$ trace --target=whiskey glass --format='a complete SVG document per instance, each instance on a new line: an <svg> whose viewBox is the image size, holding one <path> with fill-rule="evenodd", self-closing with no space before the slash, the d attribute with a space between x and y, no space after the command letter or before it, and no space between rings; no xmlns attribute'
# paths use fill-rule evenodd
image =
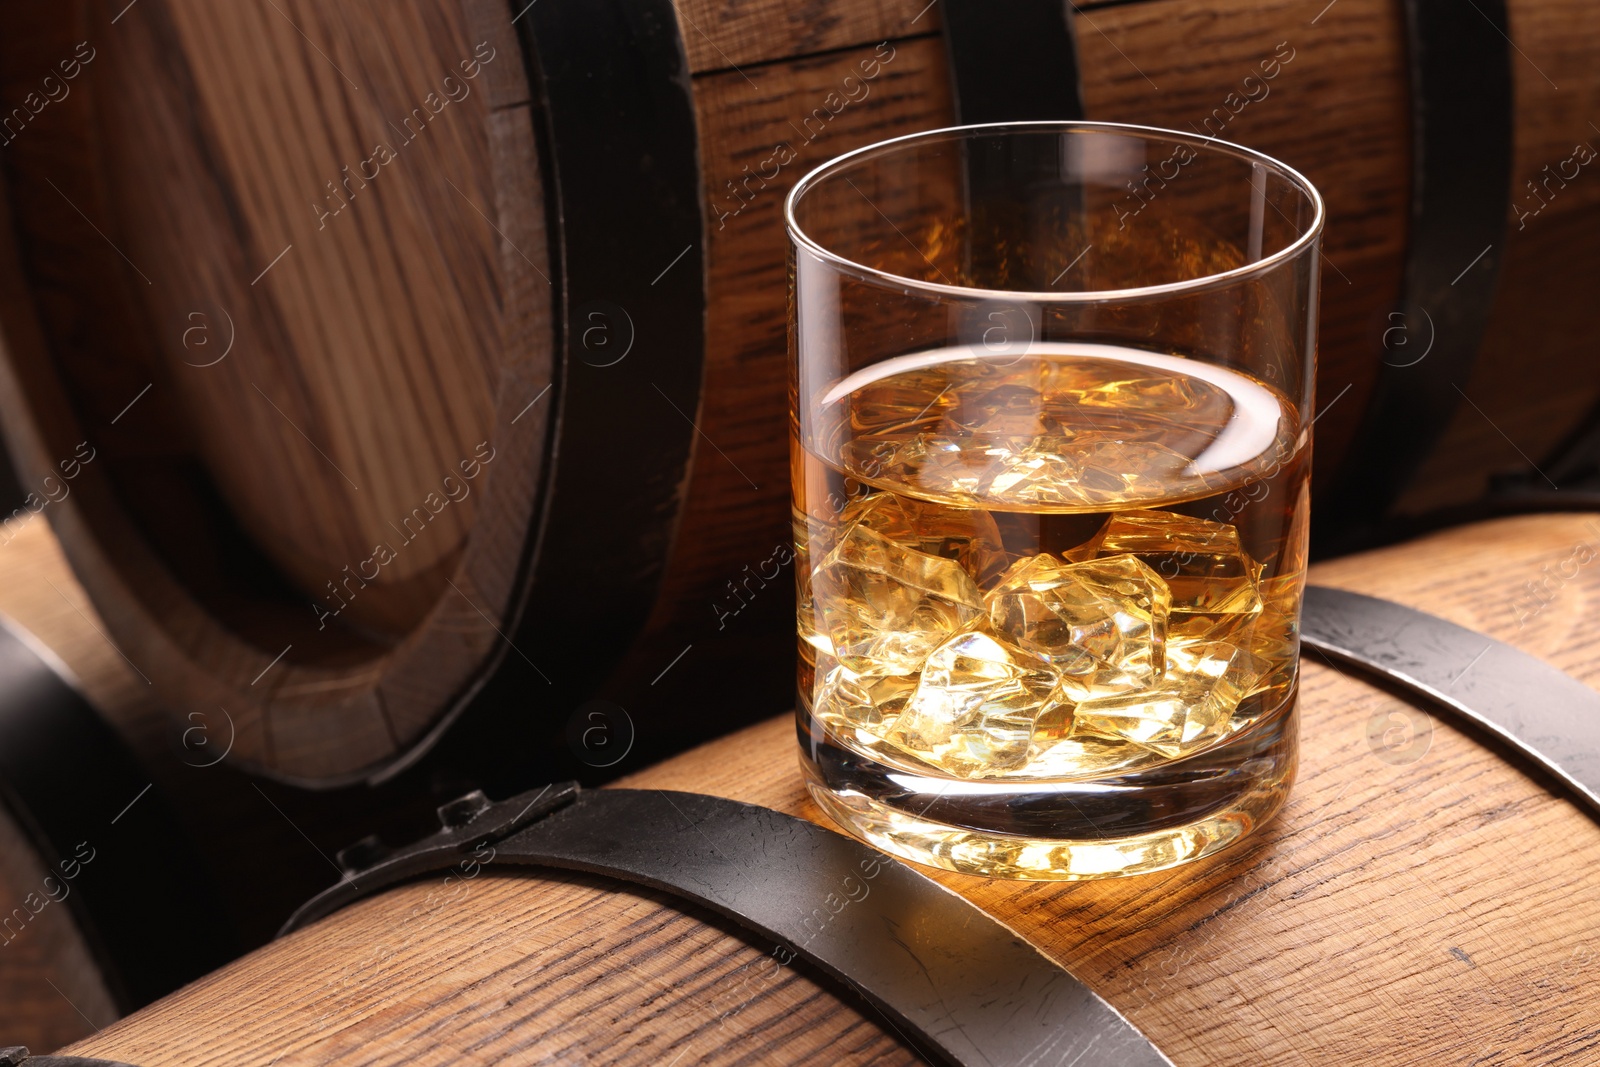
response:
<svg viewBox="0 0 1600 1067"><path fill-rule="evenodd" d="M803 774L815 803L851 833L911 861L994 878L1083 879L1155 871L1212 854L1245 837L1281 807L1296 771L1299 618L1305 574L1322 200L1302 175L1262 154L1213 139L1150 128L1086 122L1029 122L944 129L898 138L838 157L801 178L785 203L790 245L791 439L799 652L797 721Z"/></svg>

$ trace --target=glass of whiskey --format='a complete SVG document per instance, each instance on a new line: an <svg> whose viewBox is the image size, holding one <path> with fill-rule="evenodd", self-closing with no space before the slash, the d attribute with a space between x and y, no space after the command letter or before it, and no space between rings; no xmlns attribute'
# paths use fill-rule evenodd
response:
<svg viewBox="0 0 1600 1067"><path fill-rule="evenodd" d="M901 137L836 158L802 178L789 195L792 472L799 652L797 718L804 776L815 803L854 834L909 861L998 878L1085 879L1155 871L1209 855L1247 836L1283 804L1296 769L1298 630L1307 554L1308 491L1322 200L1305 178L1272 158L1215 139L1147 128L1083 122L1037 122L955 128Z"/></svg>

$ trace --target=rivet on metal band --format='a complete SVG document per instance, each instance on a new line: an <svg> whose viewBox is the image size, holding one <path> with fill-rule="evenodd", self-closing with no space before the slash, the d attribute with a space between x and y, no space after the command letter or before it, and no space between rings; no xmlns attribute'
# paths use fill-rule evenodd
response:
<svg viewBox="0 0 1600 1067"><path fill-rule="evenodd" d="M479 796L449 806L438 834L391 853L369 841L359 858L340 854L348 876L298 910L283 930L290 932L362 896L425 872L455 866L468 851L485 863L544 866L581 871L651 886L709 908L811 963L882 1012L925 1053L958 1067L1012 1063L1070 1063L1080 1067L1155 1067L1169 1063L1140 1032L1071 974L976 906L902 863L844 835L780 812L713 796L655 790L582 790L567 782L494 804Z"/></svg>

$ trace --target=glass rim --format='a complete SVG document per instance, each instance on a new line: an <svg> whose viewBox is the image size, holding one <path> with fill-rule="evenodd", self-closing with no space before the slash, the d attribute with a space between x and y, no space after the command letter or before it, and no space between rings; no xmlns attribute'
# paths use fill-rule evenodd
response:
<svg viewBox="0 0 1600 1067"><path fill-rule="evenodd" d="M1299 171L1260 151L1216 138L1202 137L1160 127L1087 120L1027 120L952 126L907 134L866 145L823 162L802 176L784 199L784 221L791 242L836 268L865 280L947 296L978 300L1006 300L1036 303L1088 303L1150 299L1225 287L1241 280L1265 274L1297 257L1318 240L1324 228L1326 210L1322 197L1314 185ZM802 229L795 217L796 204L809 189L860 156L898 145L984 131L1021 131L1051 129L1064 133L1082 130L1138 135L1150 140L1152 135L1207 150L1217 150L1254 164L1268 166L1284 176L1307 197L1315 210L1311 225L1287 246L1254 262L1226 271L1159 285L1112 290L1027 291L965 287L910 278L861 264L822 246Z"/></svg>

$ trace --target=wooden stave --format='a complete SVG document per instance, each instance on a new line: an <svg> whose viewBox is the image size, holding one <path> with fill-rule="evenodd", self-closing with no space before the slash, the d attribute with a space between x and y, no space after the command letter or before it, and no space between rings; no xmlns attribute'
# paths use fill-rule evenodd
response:
<svg viewBox="0 0 1600 1067"><path fill-rule="evenodd" d="M104 973L79 923L68 909L54 902L46 905L8 939L0 956L0 1002L8 1005L5 1041L40 1049L56 1048L84 1037L116 1020L120 1014ZM47 876L54 873L10 814L0 807L0 900L6 901L4 915L24 904L28 893L38 894Z"/></svg>
<svg viewBox="0 0 1600 1067"><path fill-rule="evenodd" d="M1139 1026L1175 1063L1519 1061L1580 1062L1600 1029L1600 1007L1585 995L1600 939L1600 884L1587 875L1600 851L1600 825L1582 808L1483 741L1434 716L1427 754L1406 766L1380 761L1368 747L1368 719L1414 704L1307 658L1300 776L1285 811L1245 843L1206 861L1140 878L1069 884L991 882L932 871L1062 962ZM679 920L696 910L632 890L553 875L485 875L449 907L438 877L376 897L263 949L70 1050L152 1066L165 1062L369 1062L373 1043L450 1031L471 1039L438 1051L536 1063L578 1048L598 1062L663 1062L691 1047L700 1062L751 1062L749 1041L769 1041L766 1062L805 1062L808 1035L876 1028L799 974L781 995L746 997L744 990L765 949L708 927L689 938ZM1491 634L1595 684L1600 678L1591 607L1600 599L1600 517L1568 514L1495 520L1313 568L1313 581L1394 598ZM767 721L618 783L717 793L821 819L799 785L791 719ZM587 960L566 1016L503 1018L522 983L551 983L567 957L548 948L566 943ZM347 982L352 953L407 927L387 971ZM874 1041L837 1062L911 1062ZM624 916L612 937L596 936L595 914ZM1528 602L1525 582L1540 584L1541 598ZM312 1018L338 1019L309 1034Z"/></svg>
<svg viewBox="0 0 1600 1067"><path fill-rule="evenodd" d="M44 907L0 952L0 989L8 1006L7 1041L45 1050L81 1038L115 1021L122 1013L101 959L71 909L54 903ZM60 583L62 593L53 604L45 597L49 587L13 579L0 582L0 612L55 654L71 673L79 690L92 704L124 708L132 720L153 711L138 679L107 646L91 647L100 640L77 613L89 608L82 590L76 586L43 519L15 520L0 527L4 540L0 562L9 575L43 575ZM0 805L0 913L25 904L26 893L37 893L52 869L11 813Z"/></svg>
<svg viewBox="0 0 1600 1067"><path fill-rule="evenodd" d="M296 906L336 876L329 855L394 816L393 807L410 807L409 819L382 832L395 840L414 836L432 817L431 807L413 803L426 789L416 782L355 800L334 793L307 797L268 783L255 783L213 760L226 741L226 720L196 720L201 736L182 737L141 678L104 637L104 624L75 579L47 523L39 519L0 528L0 616L25 626L59 657L168 796L218 886L228 915L248 945L265 943ZM0 949L0 988L10 1009L0 1027L0 1042L26 1044L39 1053L110 1025L124 1010L107 989L98 959L64 907L49 906L35 917L23 937ZM830 1021L809 1037L821 1049L834 1038L881 1050L880 1062L900 1062L893 1039L881 1036L849 1006L830 1007L833 997L809 974L768 978L762 951L746 945L726 922L708 913L670 917L666 927L680 947L663 954L653 942L639 962L639 974L651 976L664 997L678 996L682 1010L703 1013L696 984L674 994L684 977L712 983L724 998L709 1021L723 1031L718 1015L741 1007L729 990L782 988L779 999L790 1008L824 1006ZM633 897L618 897L602 881L567 879L560 908L660 926L649 919L669 897L642 890ZM0 890L9 906L37 887L46 873L30 846L0 848ZM392 967L381 940L357 948L319 996L354 987L370 969ZM727 946L726 969L685 967L685 954L696 945ZM602 952L567 962L570 968L600 971L610 964ZM25 842L6 814L0 807L0 843ZM419 920L408 907L393 924L402 931ZM438 917L435 904L422 897L424 923ZM652 1062L655 1047L644 1041L638 1051L640 1062ZM459 794L465 784L443 787L436 800Z"/></svg>
<svg viewBox="0 0 1600 1067"><path fill-rule="evenodd" d="M118 651L45 519L36 517L0 525L0 614L4 625L26 632L55 658L145 774L185 844L182 866L151 871L159 885L179 876L187 893L201 892L207 916L171 895L171 908L139 913L141 925L158 931L164 923L188 923L224 959L270 940L291 911L338 873L331 857L348 843L374 830L396 837L410 836L431 823L434 806L472 786L458 777L410 776L379 789L310 793L254 779L225 761L234 725L222 708L176 721L131 663ZM79 880L68 908L47 905L12 944L0 948L0 987L40 1012L26 1029L9 1020L5 1039L45 1050L89 1031L70 1030L87 1016L98 1028L149 997L129 1001L116 976L131 976L146 989L174 962L169 952L158 969L81 929L73 915L93 889ZM17 905L44 877L31 845L0 851L0 889L6 889L5 910ZM93 840L99 856L135 877L155 857L127 852L122 837L103 828ZM113 923L123 919L96 904L89 912ZM78 1010L49 987L44 978L56 983ZM63 776L82 769L72 764L61 769ZM0 805L0 821L11 821Z"/></svg>
<svg viewBox="0 0 1600 1067"><path fill-rule="evenodd" d="M52 518L118 638L139 661L158 668L165 692L182 711L232 703L241 729L240 754L290 773L332 779L394 756L401 735L413 738L435 722L452 691L470 682L475 668L500 642L491 621L465 604L435 603L432 622L416 629L387 662L391 669L375 682L368 670L312 664L299 671L292 662L271 682L272 698L251 687L282 649L230 634L171 574L106 478L102 469L86 464L69 497L51 506ZM30 486L42 486L80 437L72 404L47 369L46 343L24 293L22 269L8 246L6 269L17 294L5 316L12 377L5 400L26 394L32 413L8 406L7 429ZM524 477L509 471L485 505L473 532L491 547L507 538L519 545L529 523L545 413L534 409L519 428ZM458 584L486 599L503 600L520 564L516 553L468 552L454 576ZM508 347L497 404L510 406L514 386L550 377L537 363L549 354L529 346L526 360L518 348ZM18 37L35 34L38 55L62 55L62 35L89 22L81 7L58 26L36 11ZM518 112L514 80L490 76L482 79L475 107L493 92L494 114L486 119L486 138ZM529 240L523 231L543 225L539 214L512 205L497 221L540 255L544 242ZM304 714L321 708L341 716L341 735L330 753L319 749L318 725ZM58 152L49 129L25 129L12 151ZM519 316L506 316L505 330L520 334L539 321L538 300L530 299ZM483 5L468 5L448 36L465 35L468 22L482 24ZM500 147L513 157L528 150L532 127ZM79 92L39 121L49 122L86 98ZM503 287L512 295L525 268L508 270ZM273 701L286 712L271 723L263 712ZM512 31L505 25L489 27L500 45ZM310 692L299 705L281 696L298 689Z"/></svg>
<svg viewBox="0 0 1600 1067"><path fill-rule="evenodd" d="M706 252L715 300L698 429L719 447L698 449L677 536L684 549L668 566L646 635L617 674L597 689L600 696L626 702L645 739L639 750L660 752L732 727L740 716L729 708L750 686L728 681L728 664L774 663L755 691L768 711L783 701L787 622L781 593L757 597L729 635L715 625L733 587L784 543L782 460L770 429L782 419L781 281L771 273L783 250L775 206L787 181L827 156L906 129L948 121L948 99L941 97L943 58L935 36L937 11L899 3L862 11L813 33L770 4L741 8L737 18L721 19L713 6L687 5L681 13L698 106L706 183L713 188L762 158L769 131L723 121L755 96L803 96L835 83L874 52L872 36L908 50L917 68L886 66L888 79L905 79L895 93L920 97L914 109L872 103L845 111L728 232L712 229ZM1367 73L1358 102L1371 152L1311 151L1315 137L1261 108L1246 109L1229 133L1288 159L1330 190L1333 212L1328 251L1335 264L1352 265L1354 294L1324 291L1322 452L1336 456L1356 425L1376 367L1369 320L1396 298L1404 228L1404 169L1392 162L1405 156L1404 70L1397 9L1382 0L1340 5L1320 21L1344 51L1332 59L1315 59L1320 49L1305 49L1274 91L1289 90L1291 77L1309 70L1310 94L1348 82L1344 75L1352 56L1362 55ZM1266 56L1285 29L1303 30L1302 12L1284 0L1256 0L1229 22L1243 31L1212 31L1201 0L1156 0L1078 13L1077 28L1089 117L1174 123L1218 94L1220 71ZM1167 73L1144 53L1162 33L1165 40L1228 50L1208 65L1178 64ZM721 712L688 724L665 709L687 697L711 692ZM373 727L366 752L316 753L323 765L347 771L386 746ZM1540 426L1564 426L1580 403L1575 390L1555 400L1558 418L1543 410ZM1546 129L1524 132L1519 141L1519 168L1553 138ZM1161 80L1167 92L1152 101L1134 60ZM1487 458L1502 440L1482 426L1473 446ZM1551 215L1586 206L1587 198L1576 194L1552 206ZM1557 19L1536 22L1547 41ZM787 59L810 48L821 54ZM779 27L764 35L749 27ZM745 476L762 487L751 494Z"/></svg>

